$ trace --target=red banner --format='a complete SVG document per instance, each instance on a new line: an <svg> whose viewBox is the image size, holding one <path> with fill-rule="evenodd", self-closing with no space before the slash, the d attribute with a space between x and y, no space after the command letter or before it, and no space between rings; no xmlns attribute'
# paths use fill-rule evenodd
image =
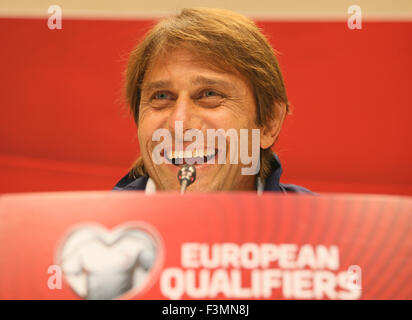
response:
<svg viewBox="0 0 412 320"><path fill-rule="evenodd" d="M325 194L320 196L269 194L259 196L247 193L229 194L159 194L147 196L138 192L76 192L0 196L0 299L412 299L412 201L410 197Z"/></svg>

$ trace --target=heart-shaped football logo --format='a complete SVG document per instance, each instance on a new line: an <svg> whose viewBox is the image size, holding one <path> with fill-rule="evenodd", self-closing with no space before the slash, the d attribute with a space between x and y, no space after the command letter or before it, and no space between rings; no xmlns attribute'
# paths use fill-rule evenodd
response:
<svg viewBox="0 0 412 320"><path fill-rule="evenodd" d="M146 289L155 281L154 277L161 264L162 254L161 240L152 227L139 223L127 223L110 231L99 225L80 225L72 228L64 238L57 253L57 263L62 269L65 278L77 295L85 299L93 300L100 299L111 299L132 297Z"/></svg>

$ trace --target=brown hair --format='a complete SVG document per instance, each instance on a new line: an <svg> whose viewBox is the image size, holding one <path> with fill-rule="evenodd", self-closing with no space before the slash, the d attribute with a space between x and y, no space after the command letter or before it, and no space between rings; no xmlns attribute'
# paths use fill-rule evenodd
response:
<svg viewBox="0 0 412 320"><path fill-rule="evenodd" d="M222 9L194 8L196 9L183 9L181 13L162 20L149 31L143 40L131 53L126 71L126 96L137 125L138 122L141 88L145 73L151 62L160 55L173 48L185 48L205 57L223 70L235 69L249 80L254 91L257 109L256 121L259 126L265 125L270 119L274 119L277 115L275 102L279 107L284 104L289 112L289 105L281 72L273 49L265 37L253 21L237 13ZM271 149L261 150L260 176L263 180L269 175L274 158ZM147 175L140 156L132 166L131 176L135 178L140 175Z"/></svg>

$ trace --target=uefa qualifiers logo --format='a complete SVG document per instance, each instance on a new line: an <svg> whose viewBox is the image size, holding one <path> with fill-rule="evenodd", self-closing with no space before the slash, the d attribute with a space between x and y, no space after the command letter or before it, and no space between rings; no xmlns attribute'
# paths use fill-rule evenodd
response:
<svg viewBox="0 0 412 320"><path fill-rule="evenodd" d="M164 254L163 243L160 236L154 228L144 223L138 222L130 222L116 227L111 231L98 224L84 224L78 225L69 230L60 243L57 252L53 271L60 270L65 280L79 297L90 300L117 299L128 299L142 294L154 284L163 264ZM56 273L54 277L50 277L48 285L50 289L56 289Z"/></svg>

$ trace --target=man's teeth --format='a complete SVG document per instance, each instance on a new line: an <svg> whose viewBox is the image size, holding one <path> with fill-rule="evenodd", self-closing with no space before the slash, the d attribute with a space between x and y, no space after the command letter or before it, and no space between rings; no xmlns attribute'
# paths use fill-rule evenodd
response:
<svg viewBox="0 0 412 320"><path fill-rule="evenodd" d="M214 150L195 150L191 151L168 151L166 156L170 159L174 159L181 158L181 159L186 158L205 157L206 156L207 157L215 155L216 151Z"/></svg>

